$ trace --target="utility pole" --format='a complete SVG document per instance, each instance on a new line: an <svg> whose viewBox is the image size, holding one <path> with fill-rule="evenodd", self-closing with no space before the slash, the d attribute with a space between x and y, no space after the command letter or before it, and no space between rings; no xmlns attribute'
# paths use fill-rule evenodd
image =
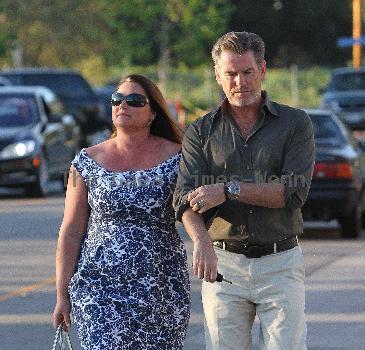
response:
<svg viewBox="0 0 365 350"><path fill-rule="evenodd" d="M160 55L158 65L158 73L161 92L165 95L167 94L169 63L170 54L169 49L169 25L167 15L164 15L161 25L161 30L160 51Z"/></svg>
<svg viewBox="0 0 365 350"><path fill-rule="evenodd" d="M298 67L296 64L292 64L290 68L291 78L291 104L293 107L297 107L299 103L299 99L298 74Z"/></svg>
<svg viewBox="0 0 365 350"><path fill-rule="evenodd" d="M13 67L16 68L22 67L23 65L23 51L21 45L18 40L15 40L12 45L11 54Z"/></svg>
<svg viewBox="0 0 365 350"><path fill-rule="evenodd" d="M358 40L353 45L352 51L353 67L357 69L359 69L361 65L361 45L360 41L361 35L361 0L353 0L353 31L352 35L354 40Z"/></svg>

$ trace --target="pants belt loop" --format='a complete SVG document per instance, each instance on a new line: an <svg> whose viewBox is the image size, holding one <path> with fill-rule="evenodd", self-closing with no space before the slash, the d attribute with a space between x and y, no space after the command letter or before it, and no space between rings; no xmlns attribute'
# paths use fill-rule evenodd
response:
<svg viewBox="0 0 365 350"><path fill-rule="evenodd" d="M223 250L226 250L226 243L224 240L222 243Z"/></svg>
<svg viewBox="0 0 365 350"><path fill-rule="evenodd" d="M277 243L274 243L274 254L277 253Z"/></svg>
<svg viewBox="0 0 365 350"><path fill-rule="evenodd" d="M296 239L297 245L299 245L299 242L297 234L295 237Z"/></svg>

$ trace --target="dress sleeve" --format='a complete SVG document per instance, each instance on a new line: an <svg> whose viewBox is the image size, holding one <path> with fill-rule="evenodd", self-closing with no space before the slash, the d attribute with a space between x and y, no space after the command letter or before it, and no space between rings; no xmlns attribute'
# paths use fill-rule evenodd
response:
<svg viewBox="0 0 365 350"><path fill-rule="evenodd" d="M88 169L87 171L88 166L87 157L85 154L85 150L83 148L75 157L70 164L74 166L77 171L82 177L87 184L88 178Z"/></svg>

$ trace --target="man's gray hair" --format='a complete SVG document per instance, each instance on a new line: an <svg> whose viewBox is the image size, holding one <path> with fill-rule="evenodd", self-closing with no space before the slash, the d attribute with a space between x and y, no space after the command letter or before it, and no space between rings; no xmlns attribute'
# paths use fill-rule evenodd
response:
<svg viewBox="0 0 365 350"><path fill-rule="evenodd" d="M223 50L228 50L240 55L245 53L249 51L253 52L257 64L261 64L264 60L265 50L265 46L264 42L261 37L254 33L248 32L234 32L232 31L221 36L215 43L213 47L211 52L214 63L214 65L218 65L221 54Z"/></svg>

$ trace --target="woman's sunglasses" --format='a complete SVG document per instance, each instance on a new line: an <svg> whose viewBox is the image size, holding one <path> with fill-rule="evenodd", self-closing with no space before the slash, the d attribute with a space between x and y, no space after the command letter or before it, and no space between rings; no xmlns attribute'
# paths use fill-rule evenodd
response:
<svg viewBox="0 0 365 350"><path fill-rule="evenodd" d="M116 106L120 105L123 101L126 101L127 105L134 107L144 107L147 103L148 105L149 101L147 97L141 94L135 93L130 94L126 96L120 93L116 92L114 92L111 97L111 102L112 106Z"/></svg>

